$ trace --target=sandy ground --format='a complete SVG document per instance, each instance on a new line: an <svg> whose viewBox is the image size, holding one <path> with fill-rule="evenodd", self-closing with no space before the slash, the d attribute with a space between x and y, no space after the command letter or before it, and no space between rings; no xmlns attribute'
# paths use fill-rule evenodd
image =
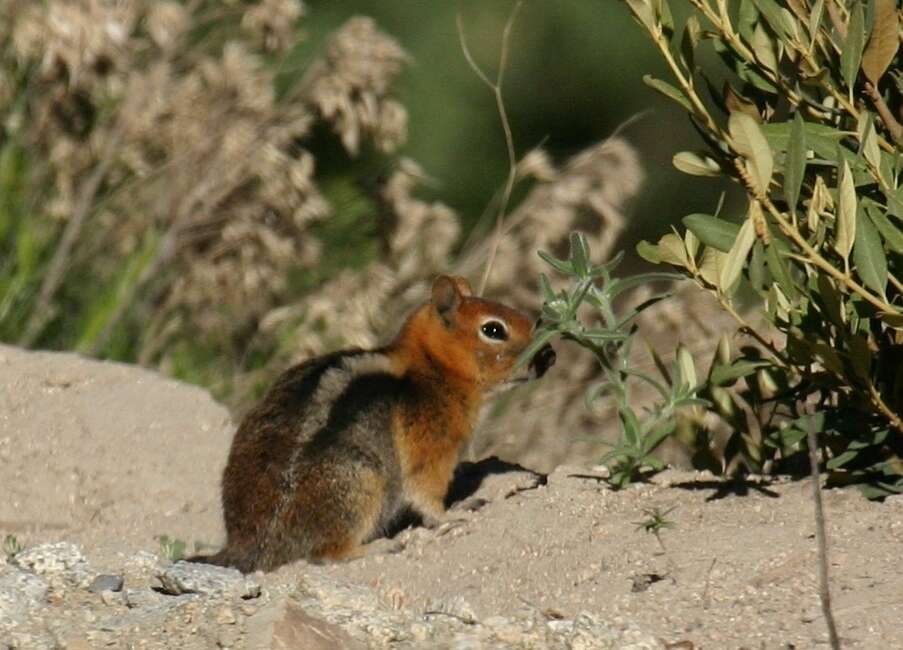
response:
<svg viewBox="0 0 903 650"><path fill-rule="evenodd" d="M441 534L420 528L404 530L393 539L374 542L366 558L327 568L335 575L370 585L396 607L428 608L431 602L461 596L478 620L532 608L550 618L569 617L584 609L608 618L631 620L669 642L690 641L695 648L827 648L816 588L814 527L809 482L779 482L726 486L710 476L669 470L649 483L613 493L591 470L565 466L544 477L501 461L491 460L464 466L454 490L456 498L484 504L476 511L457 507L461 524ZM25 546L61 539L82 545L100 570L139 550L159 552L158 535L216 544L222 537L217 485L233 429L228 413L203 391L134 367L88 361L72 355L27 352L0 345L0 538L12 533ZM903 583L898 574L903 544L903 496L881 504L864 501L855 490L825 492L835 613L845 648L903 648ZM673 524L656 537L637 529L646 509L659 508ZM308 567L302 562L262 577L264 586L298 581Z"/></svg>

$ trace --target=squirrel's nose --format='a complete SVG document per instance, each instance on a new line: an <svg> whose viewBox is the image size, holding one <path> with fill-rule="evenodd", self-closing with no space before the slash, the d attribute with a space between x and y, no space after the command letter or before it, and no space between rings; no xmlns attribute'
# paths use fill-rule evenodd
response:
<svg viewBox="0 0 903 650"><path fill-rule="evenodd" d="M555 364L557 356L551 345L547 343L534 355L529 364L529 369L537 378L541 377Z"/></svg>

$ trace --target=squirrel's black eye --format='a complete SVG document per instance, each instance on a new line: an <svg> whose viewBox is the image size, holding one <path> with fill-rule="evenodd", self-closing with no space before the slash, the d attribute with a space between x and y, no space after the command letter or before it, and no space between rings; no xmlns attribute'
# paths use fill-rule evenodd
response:
<svg viewBox="0 0 903 650"><path fill-rule="evenodd" d="M508 339L508 334L504 324L498 321L493 320L485 323L481 326L481 332L488 338L499 341L504 341Z"/></svg>

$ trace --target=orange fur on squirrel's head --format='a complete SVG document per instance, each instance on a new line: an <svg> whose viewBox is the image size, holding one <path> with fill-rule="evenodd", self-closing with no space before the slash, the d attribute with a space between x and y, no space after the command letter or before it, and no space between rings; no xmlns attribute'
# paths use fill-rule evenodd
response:
<svg viewBox="0 0 903 650"><path fill-rule="evenodd" d="M511 384L542 376L554 362L554 353L548 344L542 348L523 372L514 372L517 358L531 342L534 327L531 319L521 312L505 305L473 296L470 284L462 277L440 275L432 285L431 300L416 311L405 325L396 342L396 346L404 348L411 363L429 368L438 365L443 374L474 385L485 391L504 384Z"/></svg>

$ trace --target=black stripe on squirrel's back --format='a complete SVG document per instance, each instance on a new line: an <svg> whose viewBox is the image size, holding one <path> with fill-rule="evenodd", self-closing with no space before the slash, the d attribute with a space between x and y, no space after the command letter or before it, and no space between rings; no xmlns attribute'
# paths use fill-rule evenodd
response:
<svg viewBox="0 0 903 650"><path fill-rule="evenodd" d="M386 453L391 453L391 406L404 392L405 380L386 372L373 372L355 376L336 397L329 410L325 425L317 431L306 444L306 453L315 454L337 444L346 444L342 439L342 433L350 428L368 426L375 430L370 442L374 444L380 443L388 448ZM370 462L382 465L382 459L370 454ZM360 445L353 445L353 449L365 454Z"/></svg>

